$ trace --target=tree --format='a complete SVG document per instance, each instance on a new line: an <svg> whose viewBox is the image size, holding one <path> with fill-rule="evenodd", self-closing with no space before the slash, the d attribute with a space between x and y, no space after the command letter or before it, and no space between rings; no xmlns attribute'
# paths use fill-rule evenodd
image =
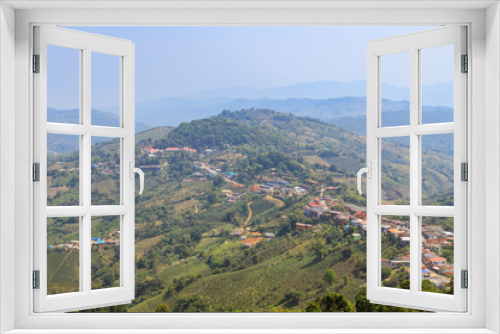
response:
<svg viewBox="0 0 500 334"><path fill-rule="evenodd" d="M312 302L314 303L310 303L305 309L305 312L322 312L319 303L315 302Z"/></svg>
<svg viewBox="0 0 500 334"><path fill-rule="evenodd" d="M156 312L171 312L171 311L168 305L164 303L161 303L157 305Z"/></svg>
<svg viewBox="0 0 500 334"><path fill-rule="evenodd" d="M390 276L392 271L391 267L383 267L381 271L381 276L382 280L384 280Z"/></svg>
<svg viewBox="0 0 500 334"><path fill-rule="evenodd" d="M335 293L329 293L323 297L318 299L314 302L310 303L305 310L307 312L354 312L354 309L351 304L343 295Z"/></svg>
<svg viewBox="0 0 500 334"><path fill-rule="evenodd" d="M316 258L320 260L324 258L325 257L327 253L326 248L322 243L318 241L313 244L311 248L315 254Z"/></svg>
<svg viewBox="0 0 500 334"><path fill-rule="evenodd" d="M321 304L323 312L354 312L351 304L343 295L335 293L329 293L321 299Z"/></svg>
<svg viewBox="0 0 500 334"><path fill-rule="evenodd" d="M400 288L402 289L406 289L409 290L410 288L410 280L406 280L404 281L400 284Z"/></svg>
<svg viewBox="0 0 500 334"><path fill-rule="evenodd" d="M337 275L335 271L336 270L331 269L327 269L325 270L324 279L328 284L333 285L333 284L337 279Z"/></svg>
<svg viewBox="0 0 500 334"><path fill-rule="evenodd" d="M212 204L216 203L217 199L217 197L215 193L211 192L210 194L209 192L207 199L210 204Z"/></svg>
<svg viewBox="0 0 500 334"><path fill-rule="evenodd" d="M348 275L346 274L343 276L344 286L347 286L349 283L350 279Z"/></svg>

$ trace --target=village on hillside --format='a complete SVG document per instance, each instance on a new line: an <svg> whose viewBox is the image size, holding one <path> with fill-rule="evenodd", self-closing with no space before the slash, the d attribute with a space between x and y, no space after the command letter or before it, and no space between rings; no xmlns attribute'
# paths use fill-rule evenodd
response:
<svg viewBox="0 0 500 334"><path fill-rule="evenodd" d="M234 180L238 173L230 171L224 172L219 168L203 162L193 162L193 167L199 170L184 181L207 181L219 175L229 184L229 189L222 189L228 203L233 203L243 199L250 194L259 194L264 197L284 201L288 196L308 196L308 186L291 182L273 172L268 176L261 176L257 182L252 184L248 187ZM366 218L366 208L348 204L340 205L339 200L328 195L328 191L336 191L339 187L325 186L320 189L320 196L310 198L303 207L303 216L319 219L329 219L335 226L340 226L344 229L356 229L352 236L355 241L366 242L367 223ZM443 249L453 250L453 233L445 231L440 225L427 225L423 223L422 228L422 278L431 281L438 288L444 290L454 272L454 265L443 256ZM381 218L381 232L399 247L410 246L410 221ZM245 247L251 247L264 240L270 241L276 236L271 232L262 233L251 229L251 224L248 220L232 232L231 236L239 239ZM409 272L410 260L408 251L404 254L393 258L381 258L381 268L388 267L392 270L404 268ZM156 157L159 153L183 151L196 154L197 150L187 147L168 147L162 151L147 145L142 151L150 157ZM322 225L296 222L294 227L298 231L310 231L315 234L322 229ZM208 148L202 154L206 156L213 155L216 151ZM161 169L162 166L147 167Z"/></svg>

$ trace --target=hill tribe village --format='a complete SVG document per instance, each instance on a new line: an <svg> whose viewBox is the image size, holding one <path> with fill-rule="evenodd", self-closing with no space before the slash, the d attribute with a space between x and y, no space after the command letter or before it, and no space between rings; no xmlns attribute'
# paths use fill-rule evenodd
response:
<svg viewBox="0 0 500 334"><path fill-rule="evenodd" d="M270 176L261 176L258 182L246 186L233 180L238 175L231 171L224 172L219 168L203 162L194 162L193 167L198 170L183 182L205 182L220 175L229 185L229 189L223 189L222 193L226 196L226 203L233 203L243 199L250 194L260 194L268 200L279 201L283 206L283 201L289 196L309 196L308 185L294 184L272 171ZM367 221L366 216L366 208L348 204L340 205L339 200L331 197L327 192L335 192L339 187L323 186L320 190L319 196L309 198L303 208L303 213L305 217L317 218L313 221L328 221L345 230L352 229L357 232L351 234L354 241L362 243L366 242ZM441 252L446 249L453 249L453 233L446 231L440 226L422 224L422 277L432 282L440 289L444 289L454 272L454 263L449 263ZM382 218L381 223L382 234L388 237L392 244L396 244L402 247L410 245L410 221ZM273 232L262 233L251 228L251 201L248 205L250 215L240 227L232 232L231 237L239 239L244 247L251 247L263 241L271 242L275 236ZM382 258L381 268L388 267L392 269L404 268L409 279L410 256L408 252L402 256L388 259ZM182 152L197 153L197 150L187 147L168 147L164 150L156 149L151 146L144 146L140 152L149 157L156 157L171 152ZM93 238L91 242L94 251L100 247L107 247L119 245L118 239L102 236ZM79 240L73 240L69 243L54 245L48 245L48 251L79 250ZM294 224L296 230L315 234L323 228L320 224L297 223ZM139 165L145 171L162 170L167 163L155 165ZM202 153L206 156L214 154L215 150L206 150ZM93 167L106 171L110 167L97 165Z"/></svg>
<svg viewBox="0 0 500 334"><path fill-rule="evenodd" d="M248 187L233 180L237 174L230 171L223 173L221 169L202 162L194 162L193 166L200 171L195 172L186 182L194 180L203 182L220 175L230 184L230 189L221 190L227 197L227 203L235 202L242 199L250 193L258 193L267 198L282 201L292 195L303 196L308 196L307 185L294 184L271 171L271 176L262 176L259 183L254 183ZM344 229L353 229L360 232L351 234L355 242L366 242L366 208L349 204L339 205L339 201L324 193L336 191L339 187L325 186L320 189L320 197L311 197L303 208L303 214L308 217L331 220L335 225L340 226ZM440 289L444 289L454 272L454 265L441 255L444 249L453 249L453 233L445 231L441 226L429 225L422 223L422 277L432 282ZM381 218L381 232L393 242L401 246L406 246L410 244L410 221ZM271 241L275 233L262 233L251 230L251 223L248 218L240 228L232 232L232 236L240 239L244 247L251 247L263 240ZM388 267L392 269L405 268L409 276L410 256L408 252L402 256L390 259L383 258L381 268ZM197 150L187 147L168 147L164 151L148 146L142 150L151 157L156 157L156 153L183 151L193 153ZM320 224L295 223L295 229L312 233L316 233L323 228ZM208 149L203 152L206 156L214 154L215 150ZM140 166L152 168L163 168L160 166Z"/></svg>

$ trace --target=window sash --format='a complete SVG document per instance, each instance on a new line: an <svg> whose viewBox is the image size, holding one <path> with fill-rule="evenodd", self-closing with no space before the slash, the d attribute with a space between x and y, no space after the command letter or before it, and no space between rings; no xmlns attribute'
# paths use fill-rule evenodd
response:
<svg viewBox="0 0 500 334"><path fill-rule="evenodd" d="M467 76L460 72L461 54L466 54L466 28L456 26L436 29L373 41L368 45L367 108L367 160L372 166L372 177L367 180L367 297L373 303L435 311L456 311L463 312L467 310L467 289L461 289L460 280L460 271L467 268L467 223L467 183L460 180L460 162L467 162L467 89ZM450 44L454 45L454 123L420 124L421 107L420 96L420 50ZM420 291L421 281L421 256L422 249L421 216L454 217L454 296ZM420 204L422 178L421 173L421 135L454 133L454 207L424 206ZM381 287L381 215L406 215L410 217L410 290ZM410 126L381 127L381 56L401 52L410 52ZM410 136L410 205L381 205L381 137Z"/></svg>
<svg viewBox="0 0 500 334"><path fill-rule="evenodd" d="M34 161L40 163L40 182L34 183L34 270L40 270L40 288L34 290L34 312L70 311L96 307L104 305L129 303L135 296L135 268L134 249L135 245L134 224L135 207L134 180L129 177L129 162L134 162L135 145L134 124L134 45L129 41L61 28L40 26L34 28L34 54L40 54L40 73L34 74ZM47 48L48 44L80 50L80 124L47 123ZM79 292L47 295L47 221L48 217L80 217L79 230ZM79 184L80 202L78 206L47 206L47 134L61 134L76 135L80 137L79 162ZM120 287L96 290L91 289L91 218L105 215L120 215ZM91 52L97 52L120 56L120 127L91 126ZM93 136L113 137L120 139L120 205L91 205L91 140Z"/></svg>

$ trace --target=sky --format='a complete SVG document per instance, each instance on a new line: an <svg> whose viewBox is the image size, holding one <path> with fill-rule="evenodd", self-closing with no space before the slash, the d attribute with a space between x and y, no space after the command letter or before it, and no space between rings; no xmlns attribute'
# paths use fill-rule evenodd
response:
<svg viewBox="0 0 500 334"><path fill-rule="evenodd" d="M245 86L259 89L315 81L357 81L366 79L366 47L371 40L429 29L434 27L326 27L322 26L214 27L72 27L68 28L131 40L135 44L136 66L136 101L140 102L167 97L186 97L193 92L229 87ZM76 107L78 103L78 52L57 47L50 47L48 57L49 74L48 79L49 93L48 106L63 109ZM92 107L117 105L118 97L119 65L118 56L92 55ZM407 86L409 81L408 65L405 57L393 56L383 74L383 82L399 86ZM426 68L426 83L431 84L444 81L440 63L431 63Z"/></svg>

